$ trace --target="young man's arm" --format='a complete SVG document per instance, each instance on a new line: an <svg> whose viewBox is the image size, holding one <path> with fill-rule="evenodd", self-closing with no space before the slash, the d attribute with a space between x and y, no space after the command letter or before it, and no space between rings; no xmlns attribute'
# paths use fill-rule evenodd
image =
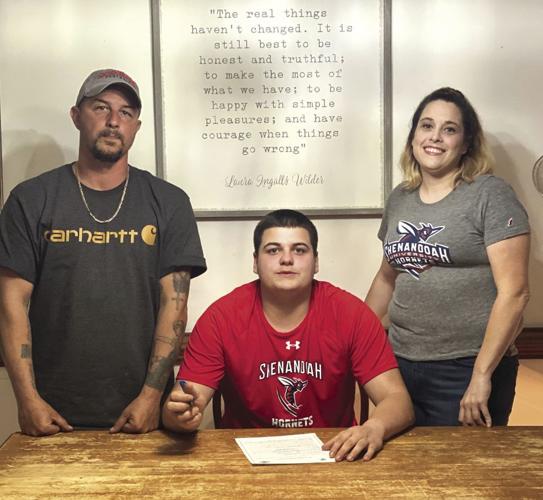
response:
<svg viewBox="0 0 543 500"><path fill-rule="evenodd" d="M22 432L34 436L50 435L62 431L71 431L72 428L65 419L40 397L35 384L32 356L32 338L28 315L28 309L33 289L33 285L6 268L0 268L0 335L2 356L10 378L18 405L19 424Z"/></svg>
<svg viewBox="0 0 543 500"><path fill-rule="evenodd" d="M181 389L180 383L176 383L169 397L163 406L162 414L163 424L167 429L178 432L191 432L197 430L202 420L204 411L215 392L214 388L188 381L184 381Z"/></svg>
<svg viewBox="0 0 543 500"><path fill-rule="evenodd" d="M179 353L182 337L185 331L187 320L187 305L190 283L190 269L185 268L165 276L160 280L161 292L160 305L157 323L155 330L154 339L145 382L140 393L124 410L109 432L146 433L158 428L160 415L160 399Z"/></svg>
<svg viewBox="0 0 543 500"><path fill-rule="evenodd" d="M364 451L363 460L370 460L383 446L384 441L393 436L414 423L414 412L410 398L398 369L391 369L375 377L364 385L364 389L372 401L376 406L370 418L361 425L349 428L341 432L323 445L323 449L330 450L330 456L339 461L345 459L351 461Z"/></svg>

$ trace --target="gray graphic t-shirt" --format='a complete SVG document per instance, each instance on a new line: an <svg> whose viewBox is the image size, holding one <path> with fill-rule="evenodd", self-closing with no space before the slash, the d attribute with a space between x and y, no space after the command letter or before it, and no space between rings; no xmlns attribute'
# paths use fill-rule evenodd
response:
<svg viewBox="0 0 543 500"><path fill-rule="evenodd" d="M415 361L452 359L477 354L481 346L490 312L496 296L496 288L486 251L489 245L530 231L527 215L510 186L500 179L491 175L482 175L470 184L462 182L448 195L438 202L429 205L421 201L418 190L408 191L398 186L389 197L378 236L382 240L384 255L388 262L399 271L392 300L389 307L390 326L389 337L396 355Z"/></svg>

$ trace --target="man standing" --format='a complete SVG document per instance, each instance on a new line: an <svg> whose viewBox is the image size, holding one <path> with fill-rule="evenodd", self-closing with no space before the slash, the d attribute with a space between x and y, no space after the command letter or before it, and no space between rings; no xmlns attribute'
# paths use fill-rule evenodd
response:
<svg viewBox="0 0 543 500"><path fill-rule="evenodd" d="M21 431L31 435L46 435L79 427L109 427L112 432L148 432L159 426L160 401L168 382L172 383L172 370L185 329L190 278L203 273L206 269L194 216L187 195L180 189L128 164L128 152L140 127L141 101L137 84L126 74L117 70L108 69L94 71L84 82L70 115L80 134L78 160L26 181L14 188L0 215L0 333L3 357L17 400Z"/></svg>
<svg viewBox="0 0 543 500"><path fill-rule="evenodd" d="M178 375L182 386L175 387L163 408L163 420L166 427L175 431L194 431L199 427L204 409L219 387L226 403L222 427L348 427L323 446L337 459L353 460L365 450L363 458L368 461L383 445L383 441L408 426L414 418L411 402L398 370L396 361L379 320L361 300L331 284L313 280L318 268L316 228L304 214L290 210L278 210L267 215L258 224L254 233L254 271L260 279L237 288L211 305L198 321L191 335L184 362ZM361 425L356 425L353 408L355 381L362 385L376 406L371 418Z"/></svg>

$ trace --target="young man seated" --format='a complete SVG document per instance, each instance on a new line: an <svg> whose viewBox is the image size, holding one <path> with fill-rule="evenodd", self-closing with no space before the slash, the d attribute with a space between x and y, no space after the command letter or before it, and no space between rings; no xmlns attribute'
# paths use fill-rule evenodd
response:
<svg viewBox="0 0 543 500"><path fill-rule="evenodd" d="M254 269L259 279L237 288L211 305L194 327L178 378L182 382L175 387L163 407L163 423L172 431L190 432L198 428L205 408L219 388L226 404L222 428L275 427L348 427L323 445L336 460L353 460L364 451L363 459L369 460L383 447L383 441L410 425L414 418L411 402L399 372L395 358L379 320L361 300L329 283L313 280L318 268L316 228L306 216L293 210L277 210L266 215L254 230ZM376 406L370 418L360 426L356 424L353 407L356 380L362 386Z"/></svg>

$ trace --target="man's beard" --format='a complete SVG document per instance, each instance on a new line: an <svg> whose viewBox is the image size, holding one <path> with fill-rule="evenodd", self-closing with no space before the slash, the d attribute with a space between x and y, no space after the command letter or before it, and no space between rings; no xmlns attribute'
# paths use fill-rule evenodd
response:
<svg viewBox="0 0 543 500"><path fill-rule="evenodd" d="M92 153L95 159L104 162L111 163L115 163L122 157L124 153L123 149L124 145L124 141L121 135L113 132L104 131L100 133L92 148ZM117 138L121 142L117 150L107 150L101 149L99 145L99 140L103 137L113 137Z"/></svg>

